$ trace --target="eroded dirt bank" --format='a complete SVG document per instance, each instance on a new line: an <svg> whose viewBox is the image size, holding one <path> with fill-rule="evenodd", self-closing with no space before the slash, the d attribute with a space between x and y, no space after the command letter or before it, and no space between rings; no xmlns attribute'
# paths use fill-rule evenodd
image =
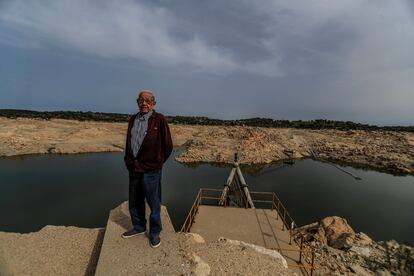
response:
<svg viewBox="0 0 414 276"><path fill-rule="evenodd" d="M322 159L327 159L338 162L351 163L376 169L405 174L414 174L414 133L386 131L360 131L318 130L279 128L240 127L171 125L174 145L179 146L186 145L186 150L175 159L184 163L207 162L214 162L227 163L232 162L234 152L238 152L240 157L240 163L247 164L258 164L274 162L290 158L288 151L293 151L293 158L306 158L312 156L312 152ZM126 123L85 122L81 121L56 119L48 120L28 119L24 118L12 119L0 117L0 156L9 156L25 154L48 153L72 153L118 151L123 151L125 141Z"/></svg>

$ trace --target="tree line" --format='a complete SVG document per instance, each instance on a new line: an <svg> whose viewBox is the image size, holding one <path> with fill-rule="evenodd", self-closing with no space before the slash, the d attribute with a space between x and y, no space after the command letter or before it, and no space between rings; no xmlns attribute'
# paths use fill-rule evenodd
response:
<svg viewBox="0 0 414 276"><path fill-rule="evenodd" d="M214 119L206 117L192 116L166 116L168 121L175 124L202 125L227 126L249 126L256 127L279 128L317 129L357 130L372 130L399 131L414 132L414 126L380 126L357 123L350 121L339 121L322 119L312 120L296 120L292 121L288 120L277 120L269 118L256 118L232 120L226 120ZM122 122L126 122L131 115L129 114L115 113L71 111L40 111L9 109L0 109L0 116L10 118L15 118L19 117L45 119L45 120L54 119L66 119L84 121Z"/></svg>

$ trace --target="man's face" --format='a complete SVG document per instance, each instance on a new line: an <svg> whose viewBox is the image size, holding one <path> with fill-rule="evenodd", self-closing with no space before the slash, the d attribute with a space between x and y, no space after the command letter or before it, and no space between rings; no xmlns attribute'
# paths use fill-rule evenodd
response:
<svg viewBox="0 0 414 276"><path fill-rule="evenodd" d="M152 110L155 106L154 98L152 94L150 93L145 92L141 94L137 100L137 103L139 107L139 111L142 113L146 113Z"/></svg>

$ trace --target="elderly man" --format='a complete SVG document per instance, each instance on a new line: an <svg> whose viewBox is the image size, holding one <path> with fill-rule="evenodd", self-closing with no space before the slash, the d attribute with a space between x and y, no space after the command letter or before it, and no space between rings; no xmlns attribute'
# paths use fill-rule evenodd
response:
<svg viewBox="0 0 414 276"><path fill-rule="evenodd" d="M151 247L155 248L159 246L161 242L159 236L162 229L161 222L161 179L163 163L167 160L173 149L170 131L166 120L164 116L154 110L156 103L154 95L150 90L143 90L138 94L137 103L140 111L129 118L127 134L124 160L129 173L129 209L133 227L134 228L122 234L123 239L146 233L145 198L151 210L149 221L149 238Z"/></svg>

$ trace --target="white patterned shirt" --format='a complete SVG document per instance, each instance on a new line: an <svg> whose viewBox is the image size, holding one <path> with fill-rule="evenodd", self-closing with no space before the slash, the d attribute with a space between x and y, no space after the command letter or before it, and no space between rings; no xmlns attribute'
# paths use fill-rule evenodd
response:
<svg viewBox="0 0 414 276"><path fill-rule="evenodd" d="M135 119L133 126L131 130L131 145L133 152L134 156L136 157L144 139L147 132L148 124L148 120L151 115L152 115L153 111L152 110L147 113L141 116L138 114Z"/></svg>

